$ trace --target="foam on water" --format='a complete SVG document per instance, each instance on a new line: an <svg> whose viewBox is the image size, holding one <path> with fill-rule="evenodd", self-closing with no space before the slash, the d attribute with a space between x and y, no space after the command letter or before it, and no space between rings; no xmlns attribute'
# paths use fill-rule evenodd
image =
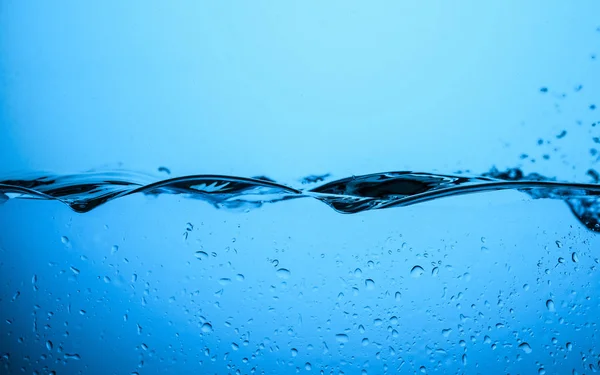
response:
<svg viewBox="0 0 600 375"><path fill-rule="evenodd" d="M48 175L0 181L0 204L12 198L49 199L60 201L79 213L87 212L112 200L137 193L152 195L169 194L182 194L190 198L204 200L218 208L235 209L257 208L264 204L305 197L317 199L340 213L356 213L371 210L406 206L451 196L502 190L516 190L524 193L535 199L545 198L564 200L573 213L585 227L595 232L600 232L600 210L599 205L600 183L583 183L561 182L534 173L525 176L520 169L511 169L501 172L494 169L479 176L471 177L406 171L377 173L349 177L326 182L329 175L305 177L302 181L303 185L325 182L315 187L297 188L284 185L264 176L250 178L220 175L192 175L160 180L148 175L123 171L99 172L60 176Z"/></svg>

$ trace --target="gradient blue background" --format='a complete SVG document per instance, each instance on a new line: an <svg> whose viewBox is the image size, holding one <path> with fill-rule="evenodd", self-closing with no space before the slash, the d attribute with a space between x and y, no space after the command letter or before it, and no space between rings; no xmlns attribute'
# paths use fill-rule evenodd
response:
<svg viewBox="0 0 600 375"><path fill-rule="evenodd" d="M307 174L330 173L337 177L390 170L453 171L468 169L474 173L514 166L567 180L587 181L586 170L598 167L593 138L600 136L600 107L600 62L600 3L594 0L575 2L518 1L287 2L106 2L94 5L71 2L31 2L3 0L0 11L0 177L35 171L76 173L95 168L118 168L158 174L158 166L170 167L173 175L211 173L247 176L262 174L291 185ZM587 373L600 370L598 238L580 226L560 201L528 201L516 192L505 192L444 200L410 208L343 216L313 201L286 202L243 214L219 211L203 203L175 197L130 197L81 216L52 202L10 201L0 208L0 372L72 374L247 373L283 374L290 373L360 374L403 373L454 373ZM417 264L425 268L424 276L412 278L409 271ZM200 261L193 254L203 249L216 255ZM289 280L277 277L280 266L292 271ZM188 221L195 225L187 240L181 239ZM345 332L350 340L342 346L334 336ZM531 354L517 348L524 340L532 346ZM547 299L555 300L555 312L545 308ZM202 332L201 325L209 321L214 332ZM367 289L366 278L374 279L376 287ZM64 358L77 352L82 359Z"/></svg>

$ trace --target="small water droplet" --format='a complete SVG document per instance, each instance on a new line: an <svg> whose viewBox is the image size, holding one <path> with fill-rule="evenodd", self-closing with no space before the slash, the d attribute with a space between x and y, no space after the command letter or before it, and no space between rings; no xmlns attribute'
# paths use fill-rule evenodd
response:
<svg viewBox="0 0 600 375"><path fill-rule="evenodd" d="M310 371L311 371L312 367L311 363L307 362L305 364L305 370Z"/></svg>
<svg viewBox="0 0 600 375"><path fill-rule="evenodd" d="M115 245L114 244L111 248L111 254L116 254L114 253L118 252L119 248L119 246Z"/></svg>
<svg viewBox="0 0 600 375"><path fill-rule="evenodd" d="M291 355L292 357L296 357L298 354L298 350L296 348L292 348L291 351Z"/></svg>
<svg viewBox="0 0 600 375"><path fill-rule="evenodd" d="M524 352L528 354L532 352L532 348L530 346L527 342L522 342L518 347Z"/></svg>
<svg viewBox="0 0 600 375"><path fill-rule="evenodd" d="M52 341L48 340L47 342L46 340L46 347L48 351L51 351L53 349L53 345Z"/></svg>
<svg viewBox="0 0 600 375"><path fill-rule="evenodd" d="M417 265L413 267L410 272L411 277L416 278L417 278L423 275L424 274L424 270L421 266Z"/></svg>
<svg viewBox="0 0 600 375"><path fill-rule="evenodd" d="M66 245L69 245L70 243L70 241L68 237L66 236L62 236L61 238L61 242Z"/></svg>
<svg viewBox="0 0 600 375"><path fill-rule="evenodd" d="M443 328L442 333L444 337L449 337L450 333L451 335L452 329L444 329Z"/></svg>
<svg viewBox="0 0 600 375"><path fill-rule="evenodd" d="M204 323L201 327L201 331L204 333L208 333L213 332L213 328L211 324L209 323Z"/></svg>
<svg viewBox="0 0 600 375"><path fill-rule="evenodd" d="M439 267L434 267L432 270L431 274L435 277L436 276L439 274Z"/></svg>
<svg viewBox="0 0 600 375"><path fill-rule="evenodd" d="M75 353L73 354L65 353L64 355L64 359L67 360L79 360L81 359L80 355Z"/></svg>
<svg viewBox="0 0 600 375"><path fill-rule="evenodd" d="M219 284L223 286L225 286L231 284L231 279L227 278L223 278L219 279Z"/></svg>
<svg viewBox="0 0 600 375"><path fill-rule="evenodd" d="M358 278L360 278L362 275L362 270L360 268L356 268L354 272L354 276Z"/></svg>
<svg viewBox="0 0 600 375"><path fill-rule="evenodd" d="M579 260L576 252L573 252L572 255L572 261L575 263L577 263Z"/></svg>
<svg viewBox="0 0 600 375"><path fill-rule="evenodd" d="M79 275L80 274L80 270L72 266L71 265L70 269L75 275Z"/></svg>
<svg viewBox="0 0 600 375"><path fill-rule="evenodd" d="M236 276L236 280L239 281L243 281L245 280L245 276L242 274L237 274Z"/></svg>
<svg viewBox="0 0 600 375"><path fill-rule="evenodd" d="M562 244L561 241L557 240L556 239L555 243L558 248L562 248Z"/></svg>
<svg viewBox="0 0 600 375"><path fill-rule="evenodd" d="M349 339L347 335L345 334L336 334L336 336L335 337L337 342L341 343L345 343L349 342Z"/></svg>
<svg viewBox="0 0 600 375"><path fill-rule="evenodd" d="M206 252L202 251L196 251L194 255L195 255L196 258L200 260L204 260L208 258L208 254Z"/></svg>
<svg viewBox="0 0 600 375"><path fill-rule="evenodd" d="M375 282L371 279L366 279L365 282L365 286L367 290L371 290L374 289L375 285Z"/></svg>
<svg viewBox="0 0 600 375"><path fill-rule="evenodd" d="M554 312L555 310L555 304L553 300L551 299L550 299L546 301L546 305L547 309L551 312Z"/></svg>
<svg viewBox="0 0 600 375"><path fill-rule="evenodd" d="M573 344L571 342L567 342L566 344L566 348L568 351L572 351L573 347Z"/></svg>
<svg viewBox="0 0 600 375"><path fill-rule="evenodd" d="M276 271L277 278L278 277L283 279L287 279L291 276L291 272L287 269L283 268L281 268Z"/></svg>
<svg viewBox="0 0 600 375"><path fill-rule="evenodd" d="M400 292L396 292L395 295L395 300L398 302L400 302L401 298L401 294Z"/></svg>

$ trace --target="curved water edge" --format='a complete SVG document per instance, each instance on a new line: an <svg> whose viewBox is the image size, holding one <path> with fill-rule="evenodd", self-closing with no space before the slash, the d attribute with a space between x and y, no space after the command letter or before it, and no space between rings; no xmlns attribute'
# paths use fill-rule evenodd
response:
<svg viewBox="0 0 600 375"><path fill-rule="evenodd" d="M58 200L77 212L84 213L117 198L139 193L149 195L172 194L182 194L189 198L207 201L218 208L233 209L245 209L256 208L266 203L306 197L314 198L326 204L338 212L349 214L372 210L406 206L453 196L503 190L516 190L527 194L532 198L560 199L566 202L572 212L585 227L595 232L600 232L600 184L560 182L536 174L524 175L518 168L502 172L493 170L480 176L473 177L405 171L377 173L350 177L324 182L329 175L305 177L302 182L307 188L296 188L281 184L264 176L251 178L221 175L192 175L160 180L148 175L121 171L58 176L48 175L31 178L0 180L0 203L16 198ZM324 183L314 187L319 181Z"/></svg>

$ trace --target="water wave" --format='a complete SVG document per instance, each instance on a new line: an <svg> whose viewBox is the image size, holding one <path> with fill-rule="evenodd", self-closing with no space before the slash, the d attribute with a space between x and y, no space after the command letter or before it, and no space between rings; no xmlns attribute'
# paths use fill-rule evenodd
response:
<svg viewBox="0 0 600 375"><path fill-rule="evenodd" d="M220 175L192 175L160 180L148 175L122 171L56 176L47 175L36 177L0 180L0 204L12 198L47 199L60 201L78 213L84 213L117 198L139 193L151 195L170 194L181 194L190 198L204 200L219 208L234 209L241 208L245 209L259 207L263 204L306 197L314 198L326 204L338 212L349 214L372 210L406 206L451 196L502 190L517 190L535 198L559 199L565 201L573 213L585 227L595 232L600 232L600 184L559 182L537 174L524 175L518 168L500 172L494 169L479 176L474 177L402 171L378 173L351 177L325 182L329 175L309 176L302 179L303 188L296 188L281 184L265 176L250 178Z"/></svg>

